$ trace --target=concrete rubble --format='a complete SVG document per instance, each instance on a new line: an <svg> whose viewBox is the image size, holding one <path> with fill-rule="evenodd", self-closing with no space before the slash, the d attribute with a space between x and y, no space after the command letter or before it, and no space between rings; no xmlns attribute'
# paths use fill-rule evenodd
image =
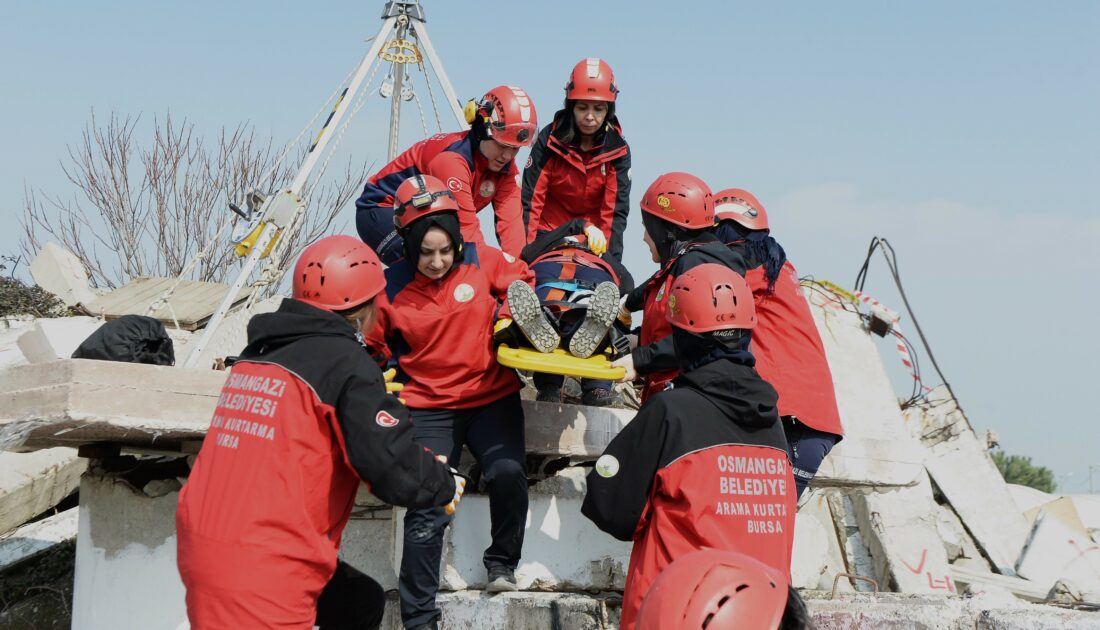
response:
<svg viewBox="0 0 1100 630"><path fill-rule="evenodd" d="M73 449L53 448L29 453L0 452L0 516L0 534L4 534L48 510L76 491L81 476L87 465L87 461L77 457Z"/></svg>
<svg viewBox="0 0 1100 630"><path fill-rule="evenodd" d="M986 443L976 436L950 399L938 398L920 408L900 409L877 350L858 315L813 292L812 309L826 348L846 434L801 502L795 529L794 585L804 591L818 628L1080 628L1100 626L1100 614L1027 604L1046 600L1058 579L1062 601L1093 602L1087 564L1064 556L1055 539L1068 527L1087 556L1097 515L1088 501L1073 502L1080 525L1065 525L1056 517L1067 509L1052 496L1028 498L1027 509L1037 508L1031 539L1019 491L1010 491L988 457ZM39 329L54 360L38 364L29 355L8 363L0 378L0 448L44 452L56 446L79 447L92 464L80 483L73 626L83 628L186 628L182 586L175 565L174 513L179 489L204 435L226 373L208 369L214 358L238 352L249 313L232 314L214 335L196 369L66 360L56 324L19 324L23 335ZM633 411L525 401L527 446L532 464L532 484L523 560L516 573L522 592L489 597L481 591L487 578L480 559L489 537L487 498L472 489L445 538L440 601L448 628L615 628L631 546L604 535L579 514L586 472L614 435L633 417ZM343 540L342 557L394 590L400 561L403 511L381 503L364 490L359 495ZM135 454L152 473L137 478L125 475ZM177 342L177 360L183 360L191 333L170 330ZM394 592L384 627L398 628ZM275 308L278 300L262 301L252 313ZM0 327L0 352L12 343ZM835 583L837 599L827 598Z"/></svg>

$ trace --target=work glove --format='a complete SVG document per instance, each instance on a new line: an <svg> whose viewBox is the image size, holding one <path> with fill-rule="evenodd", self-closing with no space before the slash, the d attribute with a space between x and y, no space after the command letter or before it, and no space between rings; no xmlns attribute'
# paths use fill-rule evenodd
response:
<svg viewBox="0 0 1100 630"><path fill-rule="evenodd" d="M628 330L632 325L632 315L625 305L628 298L628 294L625 294L620 298L618 319Z"/></svg>
<svg viewBox="0 0 1100 630"><path fill-rule="evenodd" d="M395 395L402 404L406 404L406 400L397 395L397 394L403 390L404 386L401 382L393 382L396 375L396 368L392 368L383 372L384 383L386 392Z"/></svg>
<svg viewBox="0 0 1100 630"><path fill-rule="evenodd" d="M584 229L588 249L598 256L600 256L607 251L607 242L606 238L601 230L593 225L587 225Z"/></svg>
<svg viewBox="0 0 1100 630"><path fill-rule="evenodd" d="M495 344L501 344L518 347L518 341L516 337L516 330L512 325L513 319L505 317L500 319L494 324L493 333L493 340Z"/></svg>
<svg viewBox="0 0 1100 630"><path fill-rule="evenodd" d="M459 473L455 468L448 467L455 481L455 494L452 501L444 506L445 513L449 515L454 514L461 499L464 494L464 490L466 485L466 478ZM436 459L447 465L447 456L443 455L438 455Z"/></svg>
<svg viewBox="0 0 1100 630"><path fill-rule="evenodd" d="M634 362L632 354L626 354L626 355L611 362L611 367L622 367L625 371L624 376L618 380L621 382L629 382L635 380L638 376L634 366Z"/></svg>

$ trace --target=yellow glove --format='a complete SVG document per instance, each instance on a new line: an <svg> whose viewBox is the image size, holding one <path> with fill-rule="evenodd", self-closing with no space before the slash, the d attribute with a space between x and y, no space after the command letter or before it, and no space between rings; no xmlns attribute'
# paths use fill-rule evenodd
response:
<svg viewBox="0 0 1100 630"><path fill-rule="evenodd" d="M595 255L600 256L607 251L607 241L602 231L593 225L589 225L584 228L584 233L586 237L588 247Z"/></svg>
<svg viewBox="0 0 1100 630"><path fill-rule="evenodd" d="M443 507L447 515L453 515L464 493L466 483L466 479L458 474L457 471L451 468L452 475L455 482L455 494L451 502ZM448 456L440 455L435 458L446 465Z"/></svg>
<svg viewBox="0 0 1100 630"><path fill-rule="evenodd" d="M404 386L402 383L392 381L396 375L396 369L392 368L383 373L385 388L387 393L397 394L403 390ZM398 400L403 404L406 404L406 400L398 396Z"/></svg>
<svg viewBox="0 0 1100 630"><path fill-rule="evenodd" d="M505 317L500 319L494 324L493 333L494 335L506 329L512 324L513 320Z"/></svg>

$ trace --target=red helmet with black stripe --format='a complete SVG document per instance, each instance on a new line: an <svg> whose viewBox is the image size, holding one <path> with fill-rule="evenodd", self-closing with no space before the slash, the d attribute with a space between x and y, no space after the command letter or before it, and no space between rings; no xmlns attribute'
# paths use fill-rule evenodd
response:
<svg viewBox="0 0 1100 630"><path fill-rule="evenodd" d="M752 292L743 276L722 264L709 263L693 267L676 278L670 289L666 317L673 326L695 333L700 333L731 329L751 329L755 327L757 320Z"/></svg>
<svg viewBox="0 0 1100 630"><path fill-rule="evenodd" d="M665 568L650 587L639 611L638 630L731 630L737 628L773 629L778 627L783 617L788 597L788 582L781 572L749 556L738 552L709 549L693 552L679 557Z"/></svg>
<svg viewBox="0 0 1100 630"><path fill-rule="evenodd" d="M442 181L431 175L418 174L405 180L396 190L394 206L394 224L397 230L402 231L411 223L423 217L443 212L458 212L459 206L454 195Z"/></svg>
<svg viewBox="0 0 1100 630"><path fill-rule="evenodd" d="M488 136L502 144L518 148L530 145L537 135L537 115L533 102L522 88L511 86L498 86L485 94L480 102L476 103L476 114L467 113L467 122L473 123L475 115L482 119Z"/></svg>
<svg viewBox="0 0 1100 630"><path fill-rule="evenodd" d="M729 188L715 193L715 216L718 221L731 220L751 230L762 230L769 231L769 226L767 214L763 206L753 194L743 189Z"/></svg>
<svg viewBox="0 0 1100 630"><path fill-rule="evenodd" d="M386 282L381 263L375 252L367 245L358 239L345 235L336 235L321 239L304 250L296 262L293 278L293 298L328 311L345 311L361 305L372 299L385 288Z"/></svg>
<svg viewBox="0 0 1100 630"><path fill-rule="evenodd" d="M641 201L641 208L645 212L676 225L690 229L700 229L712 227L714 223L714 200L710 187L696 176L682 172L671 172L660 176L648 187Z"/></svg>
<svg viewBox="0 0 1100 630"><path fill-rule="evenodd" d="M571 73L569 81L565 86L566 100L584 100L614 102L617 97L618 89L615 83L613 71L609 65L601 59L593 57L589 57L576 64Z"/></svg>

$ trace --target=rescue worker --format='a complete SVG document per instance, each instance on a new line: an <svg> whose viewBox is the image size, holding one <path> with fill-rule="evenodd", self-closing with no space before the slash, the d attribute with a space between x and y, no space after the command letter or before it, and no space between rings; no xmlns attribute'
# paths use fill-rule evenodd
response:
<svg viewBox="0 0 1100 630"><path fill-rule="evenodd" d="M520 203L520 192L516 182L517 170L514 159L519 149L531 144L538 132L535 106L524 90L513 86L498 86L467 106L467 122L471 123L470 130L436 135L415 144L368 179L356 204L356 225L360 237L375 249L385 265L392 265L400 259L404 250L402 238L394 226L394 194L397 187L408 178L418 174L432 175L445 183L456 199L459 207L458 215L463 241L481 243L483 239L477 213L491 202L494 208L496 235L503 251L517 259L526 242Z"/></svg>
<svg viewBox="0 0 1100 630"><path fill-rule="evenodd" d="M623 242L629 211L631 155L615 113L618 90L611 67L602 59L589 57L576 64L565 87L565 107L556 113L552 123L543 128L532 148L523 173L522 205L528 243L575 219L583 219L587 244L591 251L621 265ZM583 402L589 405L608 405L619 401L610 381L582 380ZM539 400L557 402L561 400L563 377L535 372L534 380ZM634 281L623 268L618 277L632 287Z"/></svg>
<svg viewBox="0 0 1100 630"><path fill-rule="evenodd" d="M714 209L712 191L701 179L687 173L671 172L660 176L649 186L640 203L645 231L644 241L650 249L651 259L661 267L647 282L635 288L623 301L624 314L643 309L643 317L638 346L628 355L612 363L626 370L624 380L631 381L638 376L644 377L645 383L641 398L643 402L666 386L676 375L678 363L670 336L671 328L665 317L668 291L677 276L698 265L708 263L722 264L742 275L748 267L740 252L733 251L711 233L714 223ZM750 335L746 332L742 337L744 359L751 366L752 357L748 350Z"/></svg>
<svg viewBox="0 0 1100 630"><path fill-rule="evenodd" d="M843 433L830 370L821 339L795 270L782 248L770 234L767 212L757 198L748 191L731 188L715 194L716 235L746 259L749 269L745 277L753 293L758 321L753 337L752 349L758 373L776 389L779 395L778 407L787 437L798 494L801 495L834 445L842 439Z"/></svg>
<svg viewBox="0 0 1100 630"><path fill-rule="evenodd" d="M587 477L587 492L580 511L600 528L620 540L634 541L622 603L621 630L634 630L641 602L655 579L673 559L701 548L741 551L788 577L792 551L795 514L795 495L782 428L776 410L776 392L752 368L742 344L756 322L751 292L741 276L724 265L710 263L697 266L678 277L669 290L667 315L681 368L673 389L657 393L643 404L635 418L614 438Z"/></svg>
<svg viewBox="0 0 1100 630"><path fill-rule="evenodd" d="M460 226L461 205L447 185L431 175L414 175L395 189L394 222L404 242L404 258L386 270L388 304L380 309L379 324L371 341L383 336L406 384L402 393L411 411L417 441L457 466L465 444L479 464L489 497L492 542L482 556L488 575L487 592L517 590L514 571L520 559L528 505L524 417L519 394L522 384L515 371L498 364L492 349L492 323L498 303L514 280L532 283L533 275L524 263L484 244L465 241ZM444 531L452 518L440 508L409 510L404 519L404 537L399 586L402 621L407 628L436 628L441 614L436 605Z"/></svg>
<svg viewBox="0 0 1100 630"><path fill-rule="evenodd" d="M179 572L186 590L187 613L193 629L271 628L351 627L340 623L354 618L357 628L379 628L385 596L377 583L337 560L338 547L361 479L384 502L413 509L433 507L453 511L463 486L431 452L415 442L408 411L386 390L383 374L356 337L375 320L375 298L386 285L380 263L373 251L353 236L331 236L305 249L293 270L293 298L284 300L276 312L254 316L248 324L248 344L230 371L201 450L180 495L176 517Z"/></svg>
<svg viewBox="0 0 1100 630"><path fill-rule="evenodd" d="M789 590L785 574L742 553L707 549L692 552L677 558L664 569L646 594L638 616L638 630L774 630L781 627L789 595L798 598L797 592Z"/></svg>

